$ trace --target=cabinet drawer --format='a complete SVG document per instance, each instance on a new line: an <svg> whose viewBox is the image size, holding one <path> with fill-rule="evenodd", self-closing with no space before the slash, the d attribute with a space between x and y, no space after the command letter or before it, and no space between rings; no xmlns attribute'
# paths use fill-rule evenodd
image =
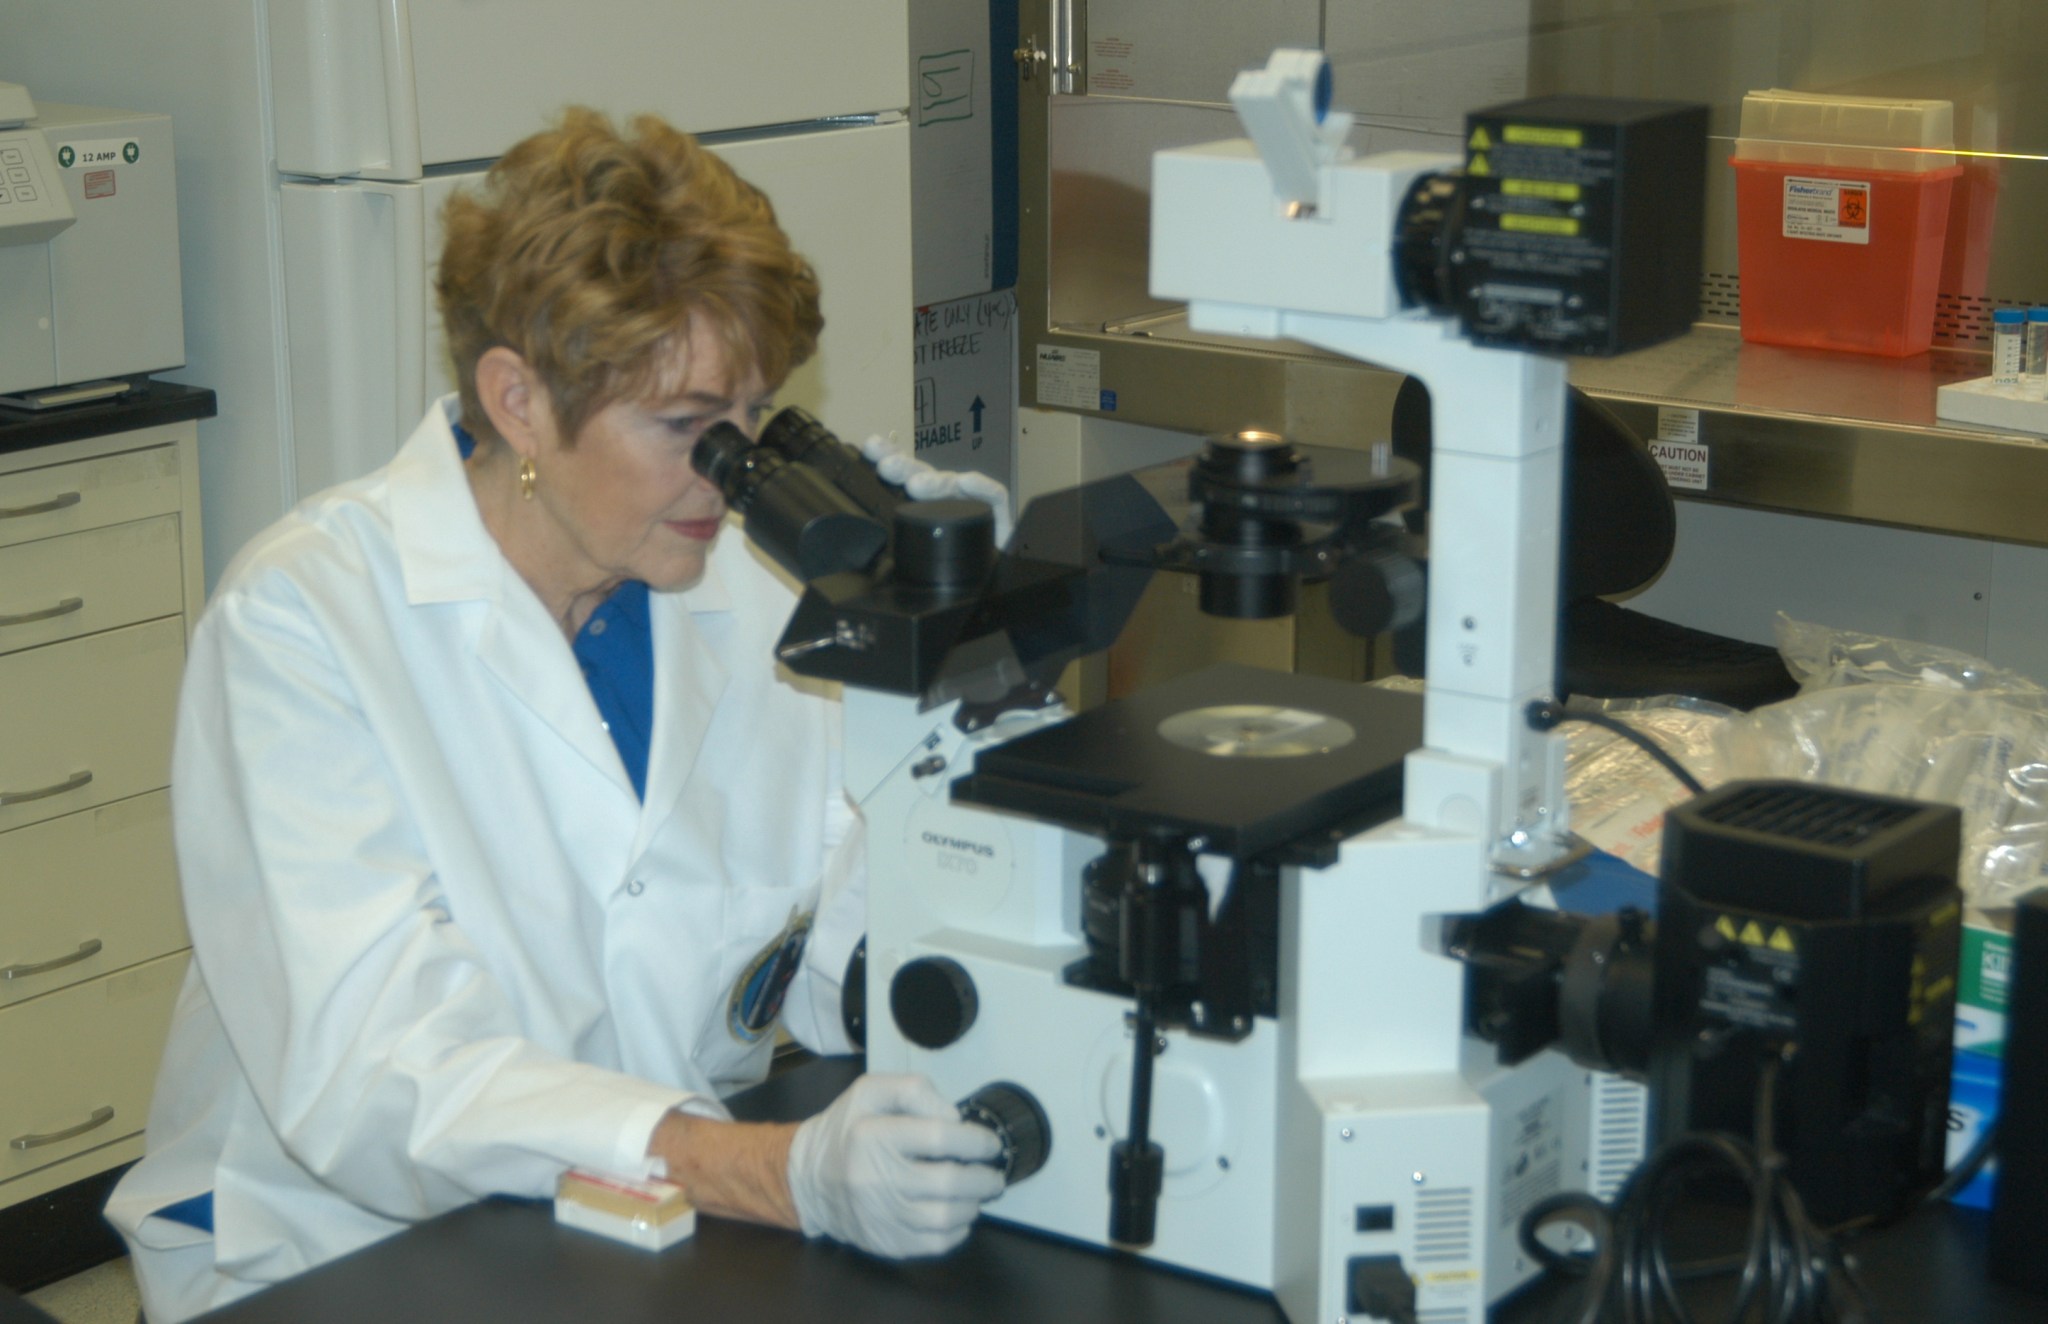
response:
<svg viewBox="0 0 2048 1324"><path fill-rule="evenodd" d="M172 444L98 458L18 471L0 477L0 547L178 511L181 497L178 449Z"/></svg>
<svg viewBox="0 0 2048 1324"><path fill-rule="evenodd" d="M167 785L172 726L184 646L183 619L175 617L0 656L0 777L0 831L123 799Z"/></svg>
<svg viewBox="0 0 2048 1324"><path fill-rule="evenodd" d="M145 1124L155 1078L189 953L182 952L0 1010L0 1062L7 1063L8 1088L0 1091L0 1182L141 1130Z"/></svg>
<svg viewBox="0 0 2048 1324"><path fill-rule="evenodd" d="M184 610L179 517L167 515L0 548L0 654L149 620L179 614Z"/></svg>
<svg viewBox="0 0 2048 1324"><path fill-rule="evenodd" d="M187 945L173 852L168 793L162 790L0 834L0 1006L12 1004L174 952Z"/></svg>

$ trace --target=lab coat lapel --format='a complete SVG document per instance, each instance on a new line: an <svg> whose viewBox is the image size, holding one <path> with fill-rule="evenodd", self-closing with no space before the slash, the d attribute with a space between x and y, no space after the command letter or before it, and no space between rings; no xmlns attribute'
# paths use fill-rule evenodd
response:
<svg viewBox="0 0 2048 1324"><path fill-rule="evenodd" d="M581 672L558 628L525 585L516 579L486 614L477 643L479 660L513 696L630 799L634 794L630 779Z"/></svg>
<svg viewBox="0 0 2048 1324"><path fill-rule="evenodd" d="M449 422L455 406L451 395L431 410L389 468L394 531L410 604L469 603L480 609L481 621L474 643L478 660L522 704L631 799L632 784L570 650L544 606L506 560L478 514Z"/></svg>
<svg viewBox="0 0 2048 1324"><path fill-rule="evenodd" d="M654 708L644 815L636 856L675 812L697 764L729 677L725 643L730 606L727 589L714 560L697 586L682 594L650 594L655 680Z"/></svg>

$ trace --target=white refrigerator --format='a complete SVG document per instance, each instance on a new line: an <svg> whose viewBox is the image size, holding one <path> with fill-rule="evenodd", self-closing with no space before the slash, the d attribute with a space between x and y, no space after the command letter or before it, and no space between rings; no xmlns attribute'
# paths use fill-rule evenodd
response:
<svg viewBox="0 0 2048 1324"><path fill-rule="evenodd" d="M701 136L770 197L784 227L820 274L826 323L818 356L792 379L777 400L806 406L843 437L894 432L908 440L913 423L907 0L5 0L0 5L0 79L24 83L37 98L169 112L177 154L187 367L163 376L216 390L220 416L201 427L201 483L208 585L242 543L302 497L388 459L433 396L451 388L430 287L442 201L568 104L592 105L621 119L646 110Z"/></svg>

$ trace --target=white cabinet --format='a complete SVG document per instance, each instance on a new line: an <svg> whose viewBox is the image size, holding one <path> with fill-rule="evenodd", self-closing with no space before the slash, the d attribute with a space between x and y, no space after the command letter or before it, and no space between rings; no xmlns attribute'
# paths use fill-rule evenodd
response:
<svg viewBox="0 0 2048 1324"><path fill-rule="evenodd" d="M7 1208L136 1158L170 1015L189 956L172 852L167 785L175 703L187 638L203 600L197 489L197 421L174 421L111 434L0 451L0 1065L0 1208Z"/></svg>

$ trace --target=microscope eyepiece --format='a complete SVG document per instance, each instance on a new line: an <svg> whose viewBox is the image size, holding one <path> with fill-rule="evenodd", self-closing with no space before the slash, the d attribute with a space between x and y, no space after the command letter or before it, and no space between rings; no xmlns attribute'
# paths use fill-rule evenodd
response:
<svg viewBox="0 0 2048 1324"><path fill-rule="evenodd" d="M749 537L790 572L806 582L834 573L867 569L889 545L889 529L809 463L783 453L766 432L758 445L728 421L707 428L692 453L692 467L717 486L728 504L747 521ZM845 449L827 435L833 446Z"/></svg>

